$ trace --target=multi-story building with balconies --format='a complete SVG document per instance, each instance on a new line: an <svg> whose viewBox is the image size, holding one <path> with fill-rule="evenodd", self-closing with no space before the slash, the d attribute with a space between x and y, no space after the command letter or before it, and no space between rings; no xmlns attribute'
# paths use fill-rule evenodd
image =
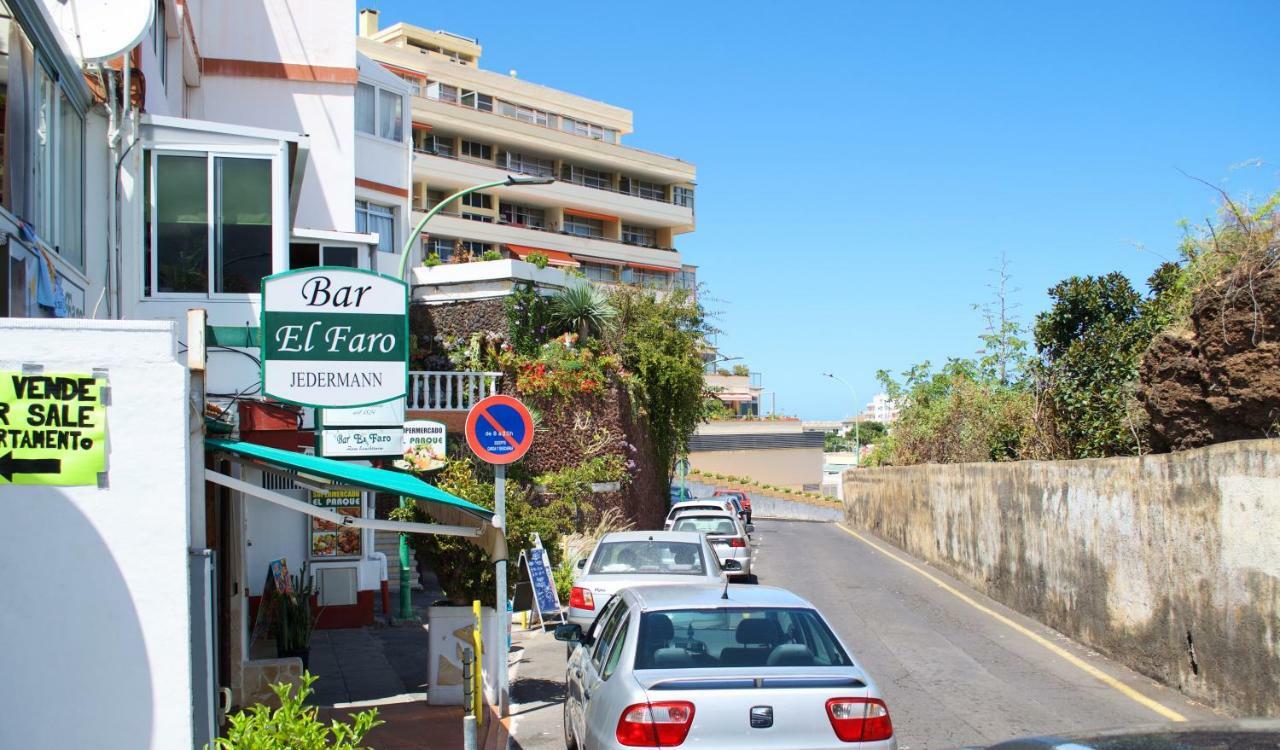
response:
<svg viewBox="0 0 1280 750"><path fill-rule="evenodd" d="M695 166L685 161L625 146L621 140L633 131L631 111L532 83L478 67L482 48L476 40L399 22L380 31L375 9L360 12L358 50L412 84L413 163L411 209L414 221L457 190L516 174L553 179L549 184L503 186L468 195L446 206L431 220L421 239L422 260L434 253L444 263L495 252L505 257L524 258L536 252L548 257L550 265L577 269L593 281L665 288L694 284L694 267L683 262L674 238L694 229ZM369 100L369 113L376 90L357 93Z"/></svg>

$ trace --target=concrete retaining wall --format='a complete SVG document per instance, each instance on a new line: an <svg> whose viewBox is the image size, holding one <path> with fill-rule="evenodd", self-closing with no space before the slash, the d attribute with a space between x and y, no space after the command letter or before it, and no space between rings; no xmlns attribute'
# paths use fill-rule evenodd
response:
<svg viewBox="0 0 1280 750"><path fill-rule="evenodd" d="M752 520L762 518L830 522L844 520L844 508L836 502L793 498L785 498L769 495L756 491L747 492L752 500ZM688 488L695 497L709 496L714 493L716 486L689 481Z"/></svg>
<svg viewBox="0 0 1280 750"><path fill-rule="evenodd" d="M1148 675L1220 707L1244 715L1280 715L1280 463L1280 440L1234 442L1175 454L1081 461L938 465L847 471L844 478L846 520L941 568L996 599Z"/></svg>

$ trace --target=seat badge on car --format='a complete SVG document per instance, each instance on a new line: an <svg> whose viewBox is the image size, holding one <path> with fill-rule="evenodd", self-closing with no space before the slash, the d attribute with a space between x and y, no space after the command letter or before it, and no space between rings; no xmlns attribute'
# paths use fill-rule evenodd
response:
<svg viewBox="0 0 1280 750"><path fill-rule="evenodd" d="M774 718L772 706L755 706L750 709L750 726L753 728L769 728L773 726Z"/></svg>

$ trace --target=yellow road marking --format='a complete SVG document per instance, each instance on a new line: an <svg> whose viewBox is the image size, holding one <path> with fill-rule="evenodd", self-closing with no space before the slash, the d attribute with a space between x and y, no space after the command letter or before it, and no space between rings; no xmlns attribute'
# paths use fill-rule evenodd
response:
<svg viewBox="0 0 1280 750"><path fill-rule="evenodd" d="M1154 700L1083 660L1054 643L1005 616L982 604L918 566L898 555L890 553L865 537L840 523L834 525L877 551L909 568L975 609L987 615L1032 640L1101 682L1172 722L1185 722L1187 717Z"/></svg>

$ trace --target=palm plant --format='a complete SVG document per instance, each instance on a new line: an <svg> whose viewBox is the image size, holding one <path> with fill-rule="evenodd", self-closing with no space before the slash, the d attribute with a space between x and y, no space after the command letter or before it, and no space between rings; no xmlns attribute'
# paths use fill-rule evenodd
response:
<svg viewBox="0 0 1280 750"><path fill-rule="evenodd" d="M580 341L584 342L593 335L599 335L610 328L616 315L616 310L598 287L589 283L565 288L552 298L550 308L550 316L553 323L567 330L578 333Z"/></svg>

